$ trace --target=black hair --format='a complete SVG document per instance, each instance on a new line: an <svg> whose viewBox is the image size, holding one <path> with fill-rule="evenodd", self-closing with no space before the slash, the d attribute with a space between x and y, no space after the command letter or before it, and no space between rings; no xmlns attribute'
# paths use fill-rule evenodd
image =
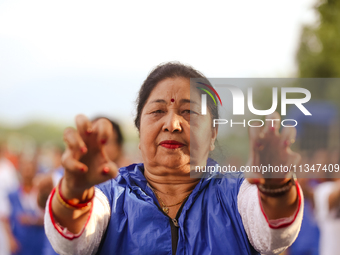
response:
<svg viewBox="0 0 340 255"><path fill-rule="evenodd" d="M146 102L150 95L153 90L158 83L168 78L172 78L181 77L190 79L193 78L203 79L205 83L210 84L204 75L200 72L196 70L192 67L178 62L168 62L159 65L153 69L146 79L142 85L140 90L136 101L137 107L137 114L135 120L135 125L139 131L140 129L141 114ZM207 101L207 106L211 114L213 119L218 119L218 108L210 97ZM200 89L199 93L203 93Z"/></svg>
<svg viewBox="0 0 340 255"><path fill-rule="evenodd" d="M99 119L104 118L108 120L112 125L113 130L116 132L117 136L117 142L119 146L122 146L124 142L124 138L122 134L121 129L118 123L114 121L109 118L105 117L97 117L92 120L95 121Z"/></svg>

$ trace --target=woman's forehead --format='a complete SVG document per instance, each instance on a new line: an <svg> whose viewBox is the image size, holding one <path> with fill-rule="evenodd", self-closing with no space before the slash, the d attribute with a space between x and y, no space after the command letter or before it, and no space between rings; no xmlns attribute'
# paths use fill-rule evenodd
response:
<svg viewBox="0 0 340 255"><path fill-rule="evenodd" d="M158 83L155 87L151 93L149 97L148 102L161 102L162 100L167 101L184 103L188 103L192 102L197 101L196 93L191 93L190 88L190 80L186 78L180 77L173 78L168 78Z"/></svg>

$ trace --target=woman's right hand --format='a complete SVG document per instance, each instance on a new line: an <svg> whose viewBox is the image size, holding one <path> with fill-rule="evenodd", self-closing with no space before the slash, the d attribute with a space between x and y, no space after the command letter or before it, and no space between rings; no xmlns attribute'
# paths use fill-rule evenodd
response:
<svg viewBox="0 0 340 255"><path fill-rule="evenodd" d="M106 181L117 176L118 172L118 169L115 163L110 160L104 148L105 143L114 135L112 125L107 119L103 118L99 119L94 122L90 122L86 116L82 115L77 115L75 119L77 128L66 128L64 132L64 140L66 144L66 149L62 157L62 164L65 169L64 179L62 183L62 191L64 196L69 199L76 198L80 200L86 199L84 194L95 185Z"/></svg>
<svg viewBox="0 0 340 255"><path fill-rule="evenodd" d="M105 143L113 136L113 131L112 124L105 118L99 119L91 123L87 117L79 114L76 118L76 129L72 128L65 129L64 134L64 140L66 144L66 149L62 157L62 164L65 170L64 178L62 179L61 186L59 191L66 200L72 200L73 204L82 203L93 198L94 192L93 186L106 181L117 176L118 172L117 166L109 158L104 148ZM88 220L90 213L90 208L86 207L81 209L67 207L57 196L53 196L52 203L52 210L55 220L62 226L66 228L71 232L75 234L79 233L83 228Z"/></svg>

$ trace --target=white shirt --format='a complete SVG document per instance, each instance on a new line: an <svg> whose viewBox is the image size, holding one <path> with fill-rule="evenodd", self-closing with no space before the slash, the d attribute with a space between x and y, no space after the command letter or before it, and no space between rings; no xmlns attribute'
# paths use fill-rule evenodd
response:
<svg viewBox="0 0 340 255"><path fill-rule="evenodd" d="M1 158L0 161L0 215L0 219L8 217L10 214L10 208L8 198L8 194L15 190L19 187L19 183L15 168L11 162L5 158ZM8 245L7 236L4 229L2 222L0 220L0 255L8 255L10 254Z"/></svg>
<svg viewBox="0 0 340 255"><path fill-rule="evenodd" d="M5 158L1 158L0 161L0 192L2 192L5 194L5 198L11 192L15 191L19 186L18 176L17 175L16 170L12 163L7 159ZM2 204L3 200L0 200L0 204Z"/></svg>
<svg viewBox="0 0 340 255"><path fill-rule="evenodd" d="M340 204L338 208L329 211L329 196L332 192L337 184L334 182L325 182L317 186L314 192L315 210L316 217L320 230L320 255L339 254L340 248L340 243L339 239L340 235Z"/></svg>

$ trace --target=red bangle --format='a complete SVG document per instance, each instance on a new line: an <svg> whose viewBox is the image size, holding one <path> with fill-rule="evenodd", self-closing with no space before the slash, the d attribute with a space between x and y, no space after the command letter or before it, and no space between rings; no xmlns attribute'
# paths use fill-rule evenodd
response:
<svg viewBox="0 0 340 255"><path fill-rule="evenodd" d="M62 178L56 188L57 197L60 203L64 206L70 209L74 210L79 209L83 210L89 208L92 204L93 199L95 194L93 192L93 196L85 201L81 203L78 203L74 201L79 201L78 199L74 199L68 200L62 195L61 190L61 185L63 178Z"/></svg>

